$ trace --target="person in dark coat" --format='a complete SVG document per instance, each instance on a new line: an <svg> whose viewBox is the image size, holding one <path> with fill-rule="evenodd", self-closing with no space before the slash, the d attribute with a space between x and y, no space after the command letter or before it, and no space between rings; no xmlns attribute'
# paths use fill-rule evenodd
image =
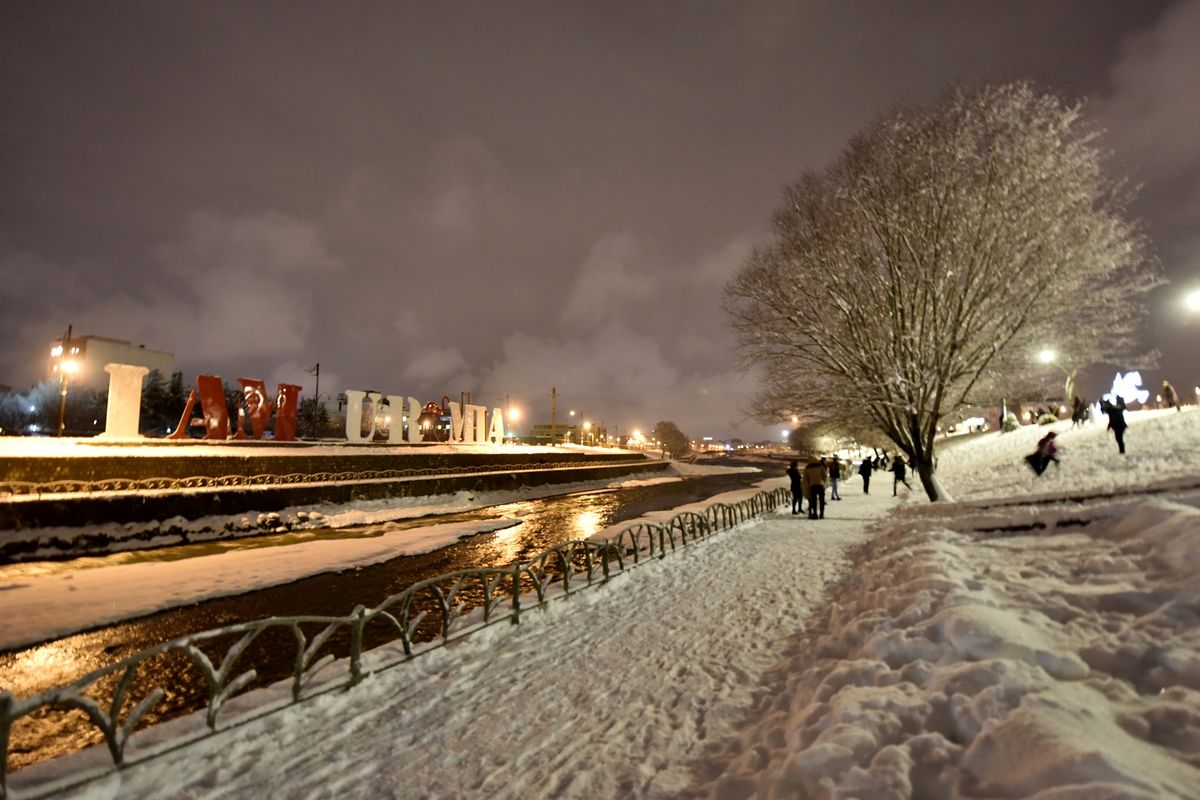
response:
<svg viewBox="0 0 1200 800"><path fill-rule="evenodd" d="M906 479L907 464L901 454L897 454L891 470L894 474L893 492L893 496L897 496L898 489L898 485L902 483L911 491L912 488Z"/></svg>
<svg viewBox="0 0 1200 800"><path fill-rule="evenodd" d="M1072 429L1083 426L1087 420L1089 415L1089 409L1087 404L1080 396L1076 395L1072 399L1072 408L1071 413L1072 425Z"/></svg>
<svg viewBox="0 0 1200 800"><path fill-rule="evenodd" d="M1102 410L1109 418L1108 429L1113 431L1121 454L1126 452L1125 448L1124 435L1127 425L1123 414L1127 409L1124 399L1118 395L1115 403L1102 399Z"/></svg>
<svg viewBox="0 0 1200 800"><path fill-rule="evenodd" d="M838 490L841 466L838 456L834 455L832 460L829 464L829 475L831 490L830 501L837 501L841 499Z"/></svg>
<svg viewBox="0 0 1200 800"><path fill-rule="evenodd" d="M1173 407L1178 411L1182 410L1179 402L1178 395L1174 387L1165 379L1162 382L1161 394L1165 407Z"/></svg>
<svg viewBox="0 0 1200 800"><path fill-rule="evenodd" d="M825 458L807 464L803 472L808 486L808 515L810 519L824 518L825 506L825 484L828 478L828 473Z"/></svg>
<svg viewBox="0 0 1200 800"><path fill-rule="evenodd" d="M873 470L873 464L871 458L864 458L860 466L858 471L863 481L864 494L869 494L869 487L870 477Z"/></svg>
<svg viewBox="0 0 1200 800"><path fill-rule="evenodd" d="M791 513L794 515L801 513L803 509L803 498L801 478L797 460L792 460L786 472L790 480L790 488L792 496L792 509Z"/></svg>

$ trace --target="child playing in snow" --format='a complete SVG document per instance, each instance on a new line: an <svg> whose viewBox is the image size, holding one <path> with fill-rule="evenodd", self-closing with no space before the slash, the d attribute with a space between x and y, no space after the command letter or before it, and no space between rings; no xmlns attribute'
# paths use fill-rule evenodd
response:
<svg viewBox="0 0 1200 800"><path fill-rule="evenodd" d="M1051 431L1038 442L1036 451L1025 458L1037 476L1041 475L1052 460L1057 466L1060 462L1057 457L1056 433Z"/></svg>

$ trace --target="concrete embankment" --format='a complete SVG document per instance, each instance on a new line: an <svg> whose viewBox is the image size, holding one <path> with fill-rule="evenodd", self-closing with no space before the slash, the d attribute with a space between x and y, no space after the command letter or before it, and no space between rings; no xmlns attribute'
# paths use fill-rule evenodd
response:
<svg viewBox="0 0 1200 800"><path fill-rule="evenodd" d="M668 463L645 458L641 453L556 450L497 452L430 452L417 448L301 447L239 450L228 446L210 449L198 448L180 453L179 449L111 451L94 454L73 452L70 456L38 454L5 459L0 481L0 531L140 522L178 517L189 519L251 511L276 511L299 505L435 495L464 491L490 491L607 479L664 470Z"/></svg>

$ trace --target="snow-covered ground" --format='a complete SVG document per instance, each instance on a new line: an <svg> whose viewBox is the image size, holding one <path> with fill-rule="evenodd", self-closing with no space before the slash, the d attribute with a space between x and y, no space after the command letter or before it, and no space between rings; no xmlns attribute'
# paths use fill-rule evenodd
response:
<svg viewBox="0 0 1200 800"><path fill-rule="evenodd" d="M895 501L882 474L866 497L857 479L849 479L823 522L777 513L528 615L520 626L497 625L367 680L356 689L328 694L111 774L75 791L85 797L605 797L1036 798L1048 800L1200 797L1200 413L1130 413L1129 454L1122 458L1101 425L1063 433L1062 467L1036 479L1021 460L1046 428L985 435L947 447L939 466L958 503L931 505L903 490ZM96 757L84 754L16 773L12 785L35 783Z"/></svg>

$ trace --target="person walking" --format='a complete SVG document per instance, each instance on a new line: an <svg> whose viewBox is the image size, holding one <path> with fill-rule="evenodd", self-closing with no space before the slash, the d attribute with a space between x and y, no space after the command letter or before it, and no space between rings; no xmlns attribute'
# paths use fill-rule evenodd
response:
<svg viewBox="0 0 1200 800"><path fill-rule="evenodd" d="M829 476L831 489L830 498L831 501L840 501L840 497L838 489L841 467L839 456L834 455L829 465Z"/></svg>
<svg viewBox="0 0 1200 800"><path fill-rule="evenodd" d="M1174 407L1178 413L1182 411L1177 392L1174 387L1165 379L1162 381L1161 394L1164 405L1169 408Z"/></svg>
<svg viewBox="0 0 1200 800"><path fill-rule="evenodd" d="M891 470L894 474L893 493L893 497L897 496L898 490L898 485L902 483L911 491L912 488L906 479L907 465L902 455L898 453L893 463Z"/></svg>
<svg viewBox="0 0 1200 800"><path fill-rule="evenodd" d="M797 515L803 510L801 477L797 460L792 460L786 472L790 480L790 486L792 498L792 514Z"/></svg>
<svg viewBox="0 0 1200 800"><path fill-rule="evenodd" d="M1108 429L1113 431L1121 455L1126 453L1124 435L1127 425L1124 414L1127 407L1123 398L1118 396L1115 403L1102 399L1102 410L1109 418Z"/></svg>
<svg viewBox="0 0 1200 800"><path fill-rule="evenodd" d="M1071 413L1072 425L1072 429L1083 426L1087 420L1089 415L1089 409L1085 401L1080 396L1076 395L1072 399L1072 408Z"/></svg>
<svg viewBox="0 0 1200 800"><path fill-rule="evenodd" d="M804 477L808 485L808 513L809 519L823 519L825 511L825 485L828 478L828 473L825 458L811 462L804 468Z"/></svg>
<svg viewBox="0 0 1200 800"><path fill-rule="evenodd" d="M873 470L872 459L868 457L863 459L858 471L859 475L862 477L863 483L864 494L869 494L869 485L871 474Z"/></svg>

